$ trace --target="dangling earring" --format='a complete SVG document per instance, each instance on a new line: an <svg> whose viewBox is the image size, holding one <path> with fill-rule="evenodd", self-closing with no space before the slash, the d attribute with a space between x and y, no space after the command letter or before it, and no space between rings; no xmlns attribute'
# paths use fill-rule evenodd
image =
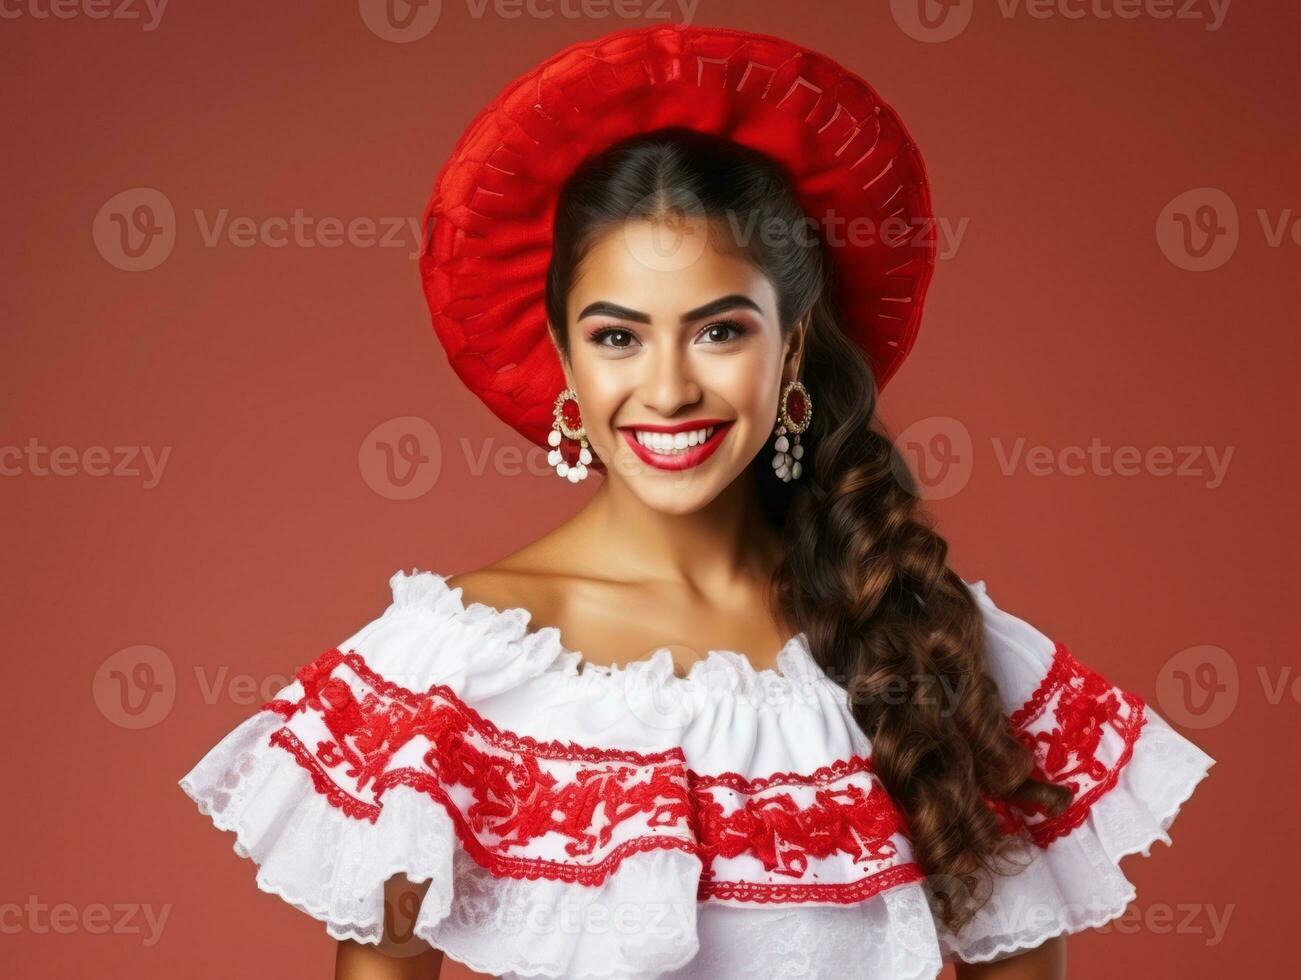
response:
<svg viewBox="0 0 1301 980"><path fill-rule="evenodd" d="M810 424L812 411L811 399L807 390L800 381L789 381L784 387L779 404L778 417L775 434L773 466L777 476L785 482L798 478L802 471L801 461L805 449L800 443L799 434L805 431ZM788 432L793 435L793 443L787 436Z"/></svg>
<svg viewBox="0 0 1301 980"><path fill-rule="evenodd" d="M566 388L558 395L553 410L554 420L552 430L548 436L548 443L552 448L548 454L548 463L555 468L557 475L574 483L587 478L589 465L592 461L592 456L580 415L575 391L571 388ZM576 462L570 465L560 447L564 438L578 442L579 446Z"/></svg>

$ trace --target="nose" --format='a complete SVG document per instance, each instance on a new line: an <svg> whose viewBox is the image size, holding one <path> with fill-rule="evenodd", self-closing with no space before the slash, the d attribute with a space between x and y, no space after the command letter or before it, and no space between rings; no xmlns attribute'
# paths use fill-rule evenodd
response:
<svg viewBox="0 0 1301 980"><path fill-rule="evenodd" d="M675 345L659 345L651 355L643 359L647 374L642 380L640 393L643 404L661 416L670 417L682 409L700 400L701 390L695 378L689 357Z"/></svg>

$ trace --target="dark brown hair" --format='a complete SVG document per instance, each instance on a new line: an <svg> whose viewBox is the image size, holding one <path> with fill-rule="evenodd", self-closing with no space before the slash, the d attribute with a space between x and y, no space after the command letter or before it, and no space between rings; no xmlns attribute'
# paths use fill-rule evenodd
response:
<svg viewBox="0 0 1301 980"><path fill-rule="evenodd" d="M719 230L730 224L735 248L767 276L777 292L782 332L810 315L801 372L814 404L801 479L786 483L776 478L764 452L753 463L764 512L784 538L784 558L773 578L773 601L806 636L819 666L849 689L853 714L871 742L874 768L905 817L916 860L926 873L938 911L950 928L960 927L982 902L991 873L1001 873L1025 837L1003 834L989 800L1036 805L1056 814L1070 801L1070 789L1032 779L1033 757L1009 729L995 684L986 671L980 609L960 577L946 566L947 545L924 516L913 476L875 419L877 384L864 356L842 333L831 292L832 274L820 236L793 232L813 228L780 165L765 155L725 139L675 127L631 137L582 163L560 191L553 227L553 252L546 280L546 307L557 345L566 352L566 298L582 259L599 236L632 217L707 216ZM752 234L739 241L734 231L741 227L791 229L790 234Z"/></svg>

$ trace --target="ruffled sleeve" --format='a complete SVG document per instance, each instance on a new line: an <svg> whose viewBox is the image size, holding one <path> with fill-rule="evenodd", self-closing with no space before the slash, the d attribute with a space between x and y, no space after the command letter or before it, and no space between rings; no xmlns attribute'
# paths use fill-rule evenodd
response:
<svg viewBox="0 0 1301 980"><path fill-rule="evenodd" d="M1075 658L1068 646L994 604L981 580L968 585L983 614L988 670L996 682L1012 729L1036 756L1039 778L1070 786L1076 795L1066 810L1055 816L1002 807L1008 830L1024 827L1033 842L1028 864L1012 874L995 877L989 900L958 934L939 928L945 958L974 962L994 960L1040 944L1052 937L1097 926L1120 916L1135 897L1135 888L1120 870L1120 859L1135 852L1148 856L1153 842L1171 843L1167 832L1179 810L1215 761L1178 733L1139 696L1113 684Z"/></svg>
<svg viewBox="0 0 1301 980"><path fill-rule="evenodd" d="M632 976L634 964L655 972L677 965L696 951L696 886L700 870L685 809L686 779L681 752L650 754L602 750L543 740L504 729L491 720L492 706L534 697L531 683L550 669L562 649L555 630L528 631L526 614L463 605L460 590L447 588L441 575L399 573L392 578L393 602L378 619L297 669L293 681L212 747L178 784L219 829L233 832L235 853L257 864L257 885L324 923L329 936L377 945L384 937L386 880L397 874L427 885L410 932L479 972L510 976ZM653 927L630 928L595 917L604 908L643 908L648 901L664 906ZM592 814L599 789L617 783L627 819L614 826Z"/></svg>

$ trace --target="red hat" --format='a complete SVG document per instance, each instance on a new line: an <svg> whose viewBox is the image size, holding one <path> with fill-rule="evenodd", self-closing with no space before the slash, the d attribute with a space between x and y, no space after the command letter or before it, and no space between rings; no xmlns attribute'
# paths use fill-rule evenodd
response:
<svg viewBox="0 0 1301 980"><path fill-rule="evenodd" d="M899 117L865 81L830 59L781 38L731 29L670 25L624 30L568 47L507 85L467 128L440 172L424 216L424 246L419 265L434 327L458 376L498 416L536 444L546 446L557 397L567 384L546 324L543 283L551 252L551 229L559 188L583 159L637 133L672 125L715 134L766 153L783 165L807 214L827 227L836 303L844 331L864 352L881 387L897 369L915 340L935 256L934 219L923 161Z"/></svg>

